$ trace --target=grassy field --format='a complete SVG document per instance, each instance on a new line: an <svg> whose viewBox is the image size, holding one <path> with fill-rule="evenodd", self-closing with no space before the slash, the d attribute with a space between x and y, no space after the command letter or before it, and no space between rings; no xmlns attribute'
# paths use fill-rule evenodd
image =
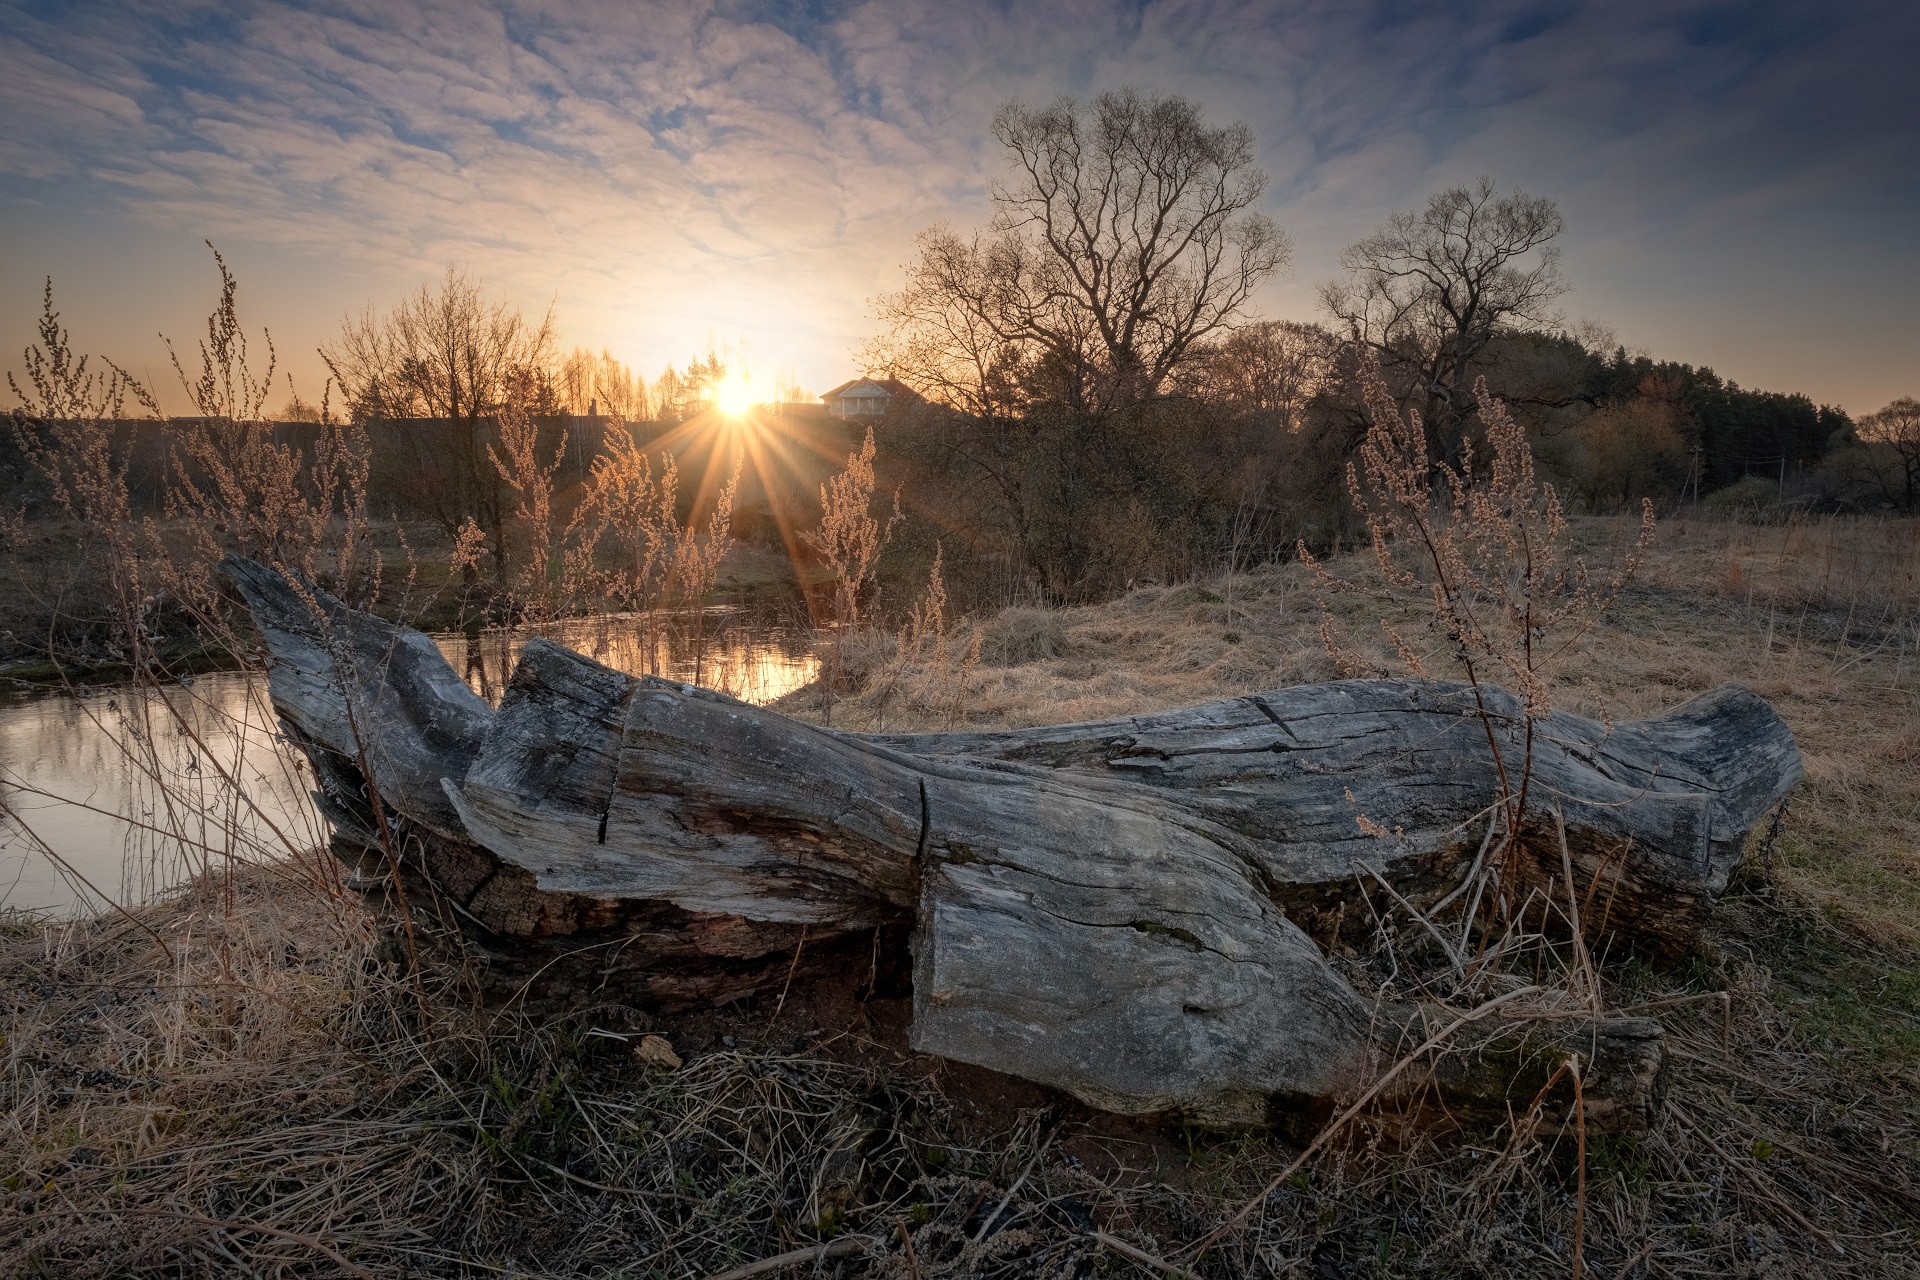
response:
<svg viewBox="0 0 1920 1280"><path fill-rule="evenodd" d="M1514 1124L1490 1133L1409 1133L1382 1114L1351 1126L1197 1261L1181 1252L1258 1194L1298 1151L1280 1135L1217 1136L1101 1116L1048 1092L907 1053L901 992L858 1001L802 991L670 1023L611 1006L546 1017L472 1002L458 956L438 950L409 975L388 929L314 862L236 871L149 909L67 925L13 919L0 946L7 1117L0 1143L0 1273L49 1276L130 1274L704 1276L829 1241L820 1274L870 1277L1180 1274L1227 1276L1899 1276L1920 1271L1920 652L1920 523L1831 519L1776 526L1670 521L1632 587L1560 665L1558 704L1614 720L1648 715L1730 680L1769 697L1797 734L1808 770L1774 839L1759 839L1698 952L1673 967L1617 966L1606 993L1614 1008L1649 1010L1669 1028L1668 1105L1651 1134L1594 1141L1582 1163L1569 1136ZM1106 605L1070 610L1017 609L957 626L942 652L870 635L849 656L862 682L832 709L836 727L1018 726L1155 709L1331 676L1310 576L1291 564L1208 582L1142 588ZM1384 606L1355 593L1328 601L1346 634L1369 646ZM1572 534L1596 563L1621 554L1632 530L1595 519ZM791 697L787 710L822 715L815 690ZM810 1258L752 1274L814 1275ZM1338 571L1364 580L1366 561L1348 556Z"/></svg>

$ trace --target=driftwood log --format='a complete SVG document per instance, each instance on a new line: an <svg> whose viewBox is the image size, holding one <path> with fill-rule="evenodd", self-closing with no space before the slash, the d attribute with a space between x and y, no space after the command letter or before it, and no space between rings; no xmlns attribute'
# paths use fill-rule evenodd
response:
<svg viewBox="0 0 1920 1280"><path fill-rule="evenodd" d="M785 982L868 970L883 956L911 954L913 1047L1061 1088L1095 1106L1126 1113L1176 1111L1202 1124L1260 1123L1276 1106L1312 1108L1364 1084L1388 1056L1425 1038L1448 1015L1362 999L1322 950L1393 892L1418 908L1460 886L1484 845L1499 786L1487 729L1468 687L1440 682L1342 680L1107 722L999 733L864 735L830 731L696 687L616 672L548 641L529 641L496 711L471 692L425 638L233 556L225 566L268 642L271 696L287 731L311 757L338 852L376 878L393 869L462 924L497 982L563 997L601 991L668 1010L721 1002ZM1535 724L1532 790L1561 820L1593 943L1669 955L1686 948L1739 857L1746 832L1799 778L1799 754L1786 725L1751 692L1724 687L1655 720L1611 727L1559 713ZM1523 1108L1573 1053L1584 1061L1586 1122L1604 1129L1645 1123L1662 1063L1658 1025L1636 1017L1521 1023L1492 1018L1459 1029L1445 1065L1420 1077L1457 1114ZM1500 890L1567 893L1559 840L1521 842ZM1518 757L1521 719L1511 697L1483 689L1510 760Z"/></svg>

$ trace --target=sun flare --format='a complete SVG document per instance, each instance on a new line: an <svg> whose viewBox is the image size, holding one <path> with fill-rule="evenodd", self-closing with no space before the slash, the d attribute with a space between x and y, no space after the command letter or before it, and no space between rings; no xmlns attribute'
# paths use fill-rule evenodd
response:
<svg viewBox="0 0 1920 1280"><path fill-rule="evenodd" d="M713 405L723 415L731 417L745 416L758 402L750 375L744 371L735 371L728 374L713 387Z"/></svg>

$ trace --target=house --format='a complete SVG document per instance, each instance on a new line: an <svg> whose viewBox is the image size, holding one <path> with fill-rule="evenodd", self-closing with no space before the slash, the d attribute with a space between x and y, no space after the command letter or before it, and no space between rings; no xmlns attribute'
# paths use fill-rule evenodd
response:
<svg viewBox="0 0 1920 1280"><path fill-rule="evenodd" d="M895 399L915 395L905 385L894 379L877 379L860 377L843 384L821 396L832 416L845 420L874 420L882 416Z"/></svg>

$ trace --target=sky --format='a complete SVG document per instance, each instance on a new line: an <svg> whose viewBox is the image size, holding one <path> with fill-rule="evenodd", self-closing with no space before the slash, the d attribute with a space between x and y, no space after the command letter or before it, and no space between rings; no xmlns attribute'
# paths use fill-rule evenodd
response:
<svg viewBox="0 0 1920 1280"><path fill-rule="evenodd" d="M854 353L874 331L869 299L898 286L918 231L983 224L1002 159L986 128L996 104L1129 87L1195 99L1213 121L1249 123L1272 181L1264 204L1296 243L1290 269L1255 299L1263 317L1316 320L1318 283L1338 275L1338 253L1391 213L1480 174L1556 200L1566 216L1567 320L1598 323L1631 348L1711 367L1746 386L1802 392L1860 415L1920 387L1920 108L1912 84L1920 21L1916 0L1235 1L929 0L717 4L525 0L0 3L0 363L18 369L48 274L77 344L149 377L171 409L183 407L159 333L191 345L218 290L207 238L237 271L243 322L268 329L300 393L317 400L323 373L314 349L368 303L384 308L452 263L530 312L554 306L565 345L608 349L650 376L713 345L747 363L763 387L782 375L818 394L857 372Z"/></svg>

